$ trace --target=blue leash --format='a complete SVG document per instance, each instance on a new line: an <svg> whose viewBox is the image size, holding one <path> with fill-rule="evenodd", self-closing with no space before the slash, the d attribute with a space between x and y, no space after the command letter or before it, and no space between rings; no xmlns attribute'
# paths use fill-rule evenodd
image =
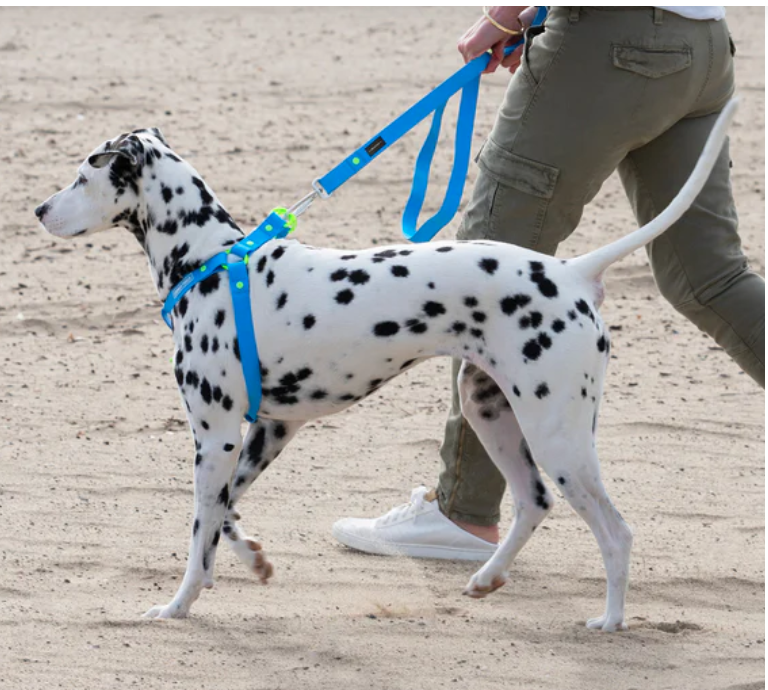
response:
<svg viewBox="0 0 768 690"><path fill-rule="evenodd" d="M469 164L480 78L491 57L490 53L485 53L465 65L323 176L313 182L314 191L323 198L328 198L333 192L430 115L434 113L429 133L417 158L411 192L402 219L403 235L412 242L425 242L431 240L456 214L461 200ZM418 220L426 194L432 161L440 131L444 108L449 99L460 90L462 91L455 138L454 165L443 202L438 212L418 228ZM540 26L548 14L545 6L539 6L531 26ZM523 37L505 49L505 56L510 54L524 42Z"/></svg>
<svg viewBox="0 0 768 690"><path fill-rule="evenodd" d="M175 306L191 288L221 270L228 271L238 343L238 348L249 404L245 419L252 423L256 421L262 397L260 364L250 303L250 285L248 271L249 256L269 240L283 238L295 228L297 216L307 209L315 197L328 198L342 185L432 113L433 117L428 135L417 158L411 192L403 214L402 229L406 238L413 242L428 242L456 215L461 200L469 164L480 78L491 57L487 52L468 63L378 133L322 177L312 181L313 191L289 209L274 209L254 231L227 250L214 256L172 288L165 302L161 313L166 324L173 330L171 315ZM443 202L439 210L421 226L417 227L428 185L432 161L439 137L445 105L452 96L461 89L462 93L459 109L454 150L454 165ZM546 7L539 6L532 27L542 24L547 14ZM523 43L521 38L504 50L507 56Z"/></svg>

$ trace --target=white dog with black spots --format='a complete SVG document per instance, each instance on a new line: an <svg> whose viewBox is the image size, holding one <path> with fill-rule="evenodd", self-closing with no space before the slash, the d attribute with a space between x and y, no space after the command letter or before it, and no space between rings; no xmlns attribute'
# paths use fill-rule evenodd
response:
<svg viewBox="0 0 768 690"><path fill-rule="evenodd" d="M241 423L248 406L228 281L216 272L190 290L172 311L175 373L194 439L195 510L189 558L183 582L170 603L149 609L150 618L184 618L204 587L212 587L215 556L221 534L248 568L266 582L273 572L259 543L242 531L235 508L241 496L306 422L346 409L406 370L434 356L462 358L459 383L462 411L510 486L515 508L515 521L497 551L471 578L464 593L481 598L506 583L511 562L553 506L553 497L540 476L539 465L595 534L607 573L606 611L586 624L608 632L623 629L632 532L613 505L601 480L595 445L596 422L610 350L608 332L597 310L603 299L602 274L610 265L659 235L685 212L701 189L722 146L736 106L733 101L724 110L689 180L669 207L652 222L616 242L584 256L565 261L506 244L482 241L444 242L350 251L316 248L288 239L269 241L253 254L249 264L252 313L260 356L263 397L258 420L241 437ZM81 164L76 181L44 202L34 211L45 229L58 237L75 237L120 226L134 234L146 253L156 290L163 301L178 280L245 236L194 168L175 154L157 129L135 131L102 144Z"/></svg>

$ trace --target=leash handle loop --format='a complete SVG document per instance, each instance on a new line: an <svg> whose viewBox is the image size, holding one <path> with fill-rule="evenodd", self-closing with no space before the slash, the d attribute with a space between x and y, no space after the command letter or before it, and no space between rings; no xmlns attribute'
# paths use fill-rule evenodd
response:
<svg viewBox="0 0 768 690"><path fill-rule="evenodd" d="M429 133L417 158L411 192L403 215L402 228L406 238L414 242L427 242L453 218L460 204L469 164L480 78L490 59L490 53L485 53L468 63L416 103L323 176L314 180L311 187L322 198L329 198L339 187L365 167L374 159L431 114L433 118ZM439 211L418 228L417 222L426 194L432 161L439 136L443 112L447 102L457 91L462 91L454 150L454 163L445 197ZM540 25L547 16L546 6L539 6L531 26ZM508 56L526 40L522 37L504 50Z"/></svg>

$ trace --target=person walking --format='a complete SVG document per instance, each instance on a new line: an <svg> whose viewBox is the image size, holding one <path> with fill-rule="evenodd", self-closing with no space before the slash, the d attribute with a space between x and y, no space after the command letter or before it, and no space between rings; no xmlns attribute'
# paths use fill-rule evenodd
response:
<svg viewBox="0 0 768 690"><path fill-rule="evenodd" d="M536 8L498 6L483 9L483 16L462 36L458 47L466 62L490 49L492 56L486 71L504 67L514 73L493 127L477 159L479 175L456 238L464 240L486 239L510 243L551 255L577 227L585 205L593 199L608 176L617 169L639 224L649 223L673 199L692 171L717 115L734 91L733 57L735 50L720 6L582 7L551 7L543 27L529 27ZM687 214L646 248L657 287L673 307L715 340L745 372L764 388L765 281L750 269L741 248L730 182L730 159L727 143L704 189ZM460 361L453 366L453 397L441 451L443 465L435 490L415 489L409 502L376 519L343 518L333 525L333 535L343 544L370 553L484 561L495 551L505 481L461 413L456 382ZM505 58L502 51L525 32L525 44Z"/></svg>

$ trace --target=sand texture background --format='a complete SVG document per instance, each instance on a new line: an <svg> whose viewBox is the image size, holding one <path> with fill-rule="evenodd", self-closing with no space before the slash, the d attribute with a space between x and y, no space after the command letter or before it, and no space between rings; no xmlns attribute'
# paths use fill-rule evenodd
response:
<svg viewBox="0 0 768 690"><path fill-rule="evenodd" d="M196 688L238 690L450 688L753 690L764 687L764 392L658 295L641 251L610 271L604 312L614 343L598 443L606 484L635 534L626 634L606 635L585 630L583 621L602 612L605 577L595 540L563 499L514 564L509 585L482 602L460 596L472 564L370 557L343 549L329 535L333 520L346 515L374 516L407 499L412 486L434 482L449 389L447 360L434 360L408 373L350 411L308 425L240 504L248 531L261 536L277 572L269 587L261 587L222 544L218 554L215 590L205 591L187 621L151 622L140 619L147 607L169 601L183 574L192 506L192 446L169 362L172 344L140 248L128 233L116 230L71 241L56 240L39 229L31 210L74 178L80 161L100 142L136 127L159 126L175 149L198 169L241 225L253 226L274 206L291 204L308 190L310 183L460 65L454 41L479 14L476 8L390 9L0 9L0 605L0 689ZM411 136L301 220L298 237L311 244L350 248L395 242L420 136ZM754 267L764 274L764 8L729 9L729 23L738 47L737 78L743 102L732 131L733 179L745 249ZM617 179L611 177L562 254L580 254L627 233L635 224ZM482 84L475 150L492 124L508 78L498 73ZM436 188L446 184L452 137L447 134L436 161Z"/></svg>

